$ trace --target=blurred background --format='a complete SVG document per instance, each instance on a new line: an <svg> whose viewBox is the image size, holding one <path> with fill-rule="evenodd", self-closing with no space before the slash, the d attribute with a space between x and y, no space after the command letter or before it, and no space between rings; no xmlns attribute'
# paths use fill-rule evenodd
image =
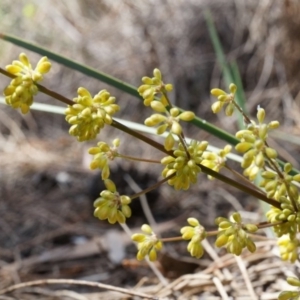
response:
<svg viewBox="0 0 300 300"><path fill-rule="evenodd" d="M282 126L278 132L271 136L270 144L275 147L283 158L299 169L300 89L300 3L296 0L216 0L138 1L82 0L64 1L52 0L20 1L0 0L0 32L14 35L113 76L137 87L141 84L141 76L152 76L153 69L157 67L162 71L165 82L175 85L170 98L176 106L193 111L200 117L233 133L237 130L235 117L225 119L224 114L212 115L210 107L213 100L208 92L215 87L226 88L204 17L205 10L210 9L227 61L237 63L245 93L247 111L254 118L258 104L266 109L268 121L279 120ZM89 156L86 150L96 142L78 143L75 138L67 135L68 125L62 115L33 111L24 116L0 103L0 288L14 283L43 278L73 278L108 282L117 286L134 285L147 274L150 283L156 284L147 266L141 265L135 270L130 264L136 250L117 225L112 227L94 218L92 204L102 190L100 175L89 170ZM210 181L202 174L200 182L188 192L175 193L170 187L164 187L147 197L161 234L175 237L188 216L196 216L205 225L212 228L216 216L235 210L253 211L252 220L260 216L257 201L217 181ZM79 86L86 87L93 95L106 88L116 97L121 110L116 117L141 123L151 113L139 100L92 78L53 62L51 72L44 77L43 85L71 99L75 97ZM127 173L142 189L156 182L159 177L160 167L116 161L113 165L112 179L116 181L124 193L135 194L132 182L121 174ZM188 260L186 268L171 268L187 256L184 244L167 247L169 257L160 260L164 276L173 279L206 267L210 258L203 262ZM121 137L121 153L147 158L162 155L112 129L104 129L98 138L109 143L116 137ZM40 56L0 39L0 62L2 67L17 59L20 52L26 52L34 67ZM224 147L224 143L193 127L187 127L187 136L212 142L216 146ZM140 205L136 203L129 225L137 230L146 220ZM42 94L37 94L35 101L60 106L64 105ZM9 83L9 79L1 75L0 84L1 91ZM233 295L238 299L240 290L232 288ZM271 278L266 285L266 291L275 279ZM176 263L162 264L172 258ZM256 279L261 281L264 276L256 274ZM215 290L209 296L218 295Z"/></svg>

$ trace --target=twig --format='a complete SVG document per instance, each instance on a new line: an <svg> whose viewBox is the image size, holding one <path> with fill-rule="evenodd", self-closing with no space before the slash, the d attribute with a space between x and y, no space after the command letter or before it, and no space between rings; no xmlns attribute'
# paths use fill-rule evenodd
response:
<svg viewBox="0 0 300 300"><path fill-rule="evenodd" d="M212 279L215 285L223 300L230 300L230 298L229 298L227 293L219 278L217 277L213 277L213 279Z"/></svg>
<svg viewBox="0 0 300 300"><path fill-rule="evenodd" d="M20 289L27 287L29 287L41 285L64 284L75 285L87 286L99 288L127 294L129 295L142 297L148 299L158 300L160 298L146 294L122 288L117 287L110 285L99 283L86 281L82 280L64 279L45 279L43 280L39 280L26 282L10 286L10 287L0 290L0 295L3 295L14 291Z"/></svg>
<svg viewBox="0 0 300 300"><path fill-rule="evenodd" d="M236 260L238 266L240 270L246 284L246 286L250 295L252 300L258 300L258 299L253 288L251 281L247 272L247 270L243 261L241 257L239 256L234 256Z"/></svg>
<svg viewBox="0 0 300 300"><path fill-rule="evenodd" d="M141 194L143 195L140 195L140 202L144 213L147 220L151 227L155 227L156 226L156 222L154 218L151 210L148 203L147 198L145 194ZM124 176L124 177L128 184L132 189L135 193L139 193L142 190L134 180L127 172Z"/></svg>

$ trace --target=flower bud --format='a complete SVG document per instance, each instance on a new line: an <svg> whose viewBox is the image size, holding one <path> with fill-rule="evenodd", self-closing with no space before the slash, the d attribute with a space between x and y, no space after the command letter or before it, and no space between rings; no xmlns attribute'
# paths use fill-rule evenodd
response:
<svg viewBox="0 0 300 300"><path fill-rule="evenodd" d="M243 153L248 151L249 150L253 147L253 144L252 143L242 142L240 143L238 143L235 147L235 149L239 152Z"/></svg>
<svg viewBox="0 0 300 300"><path fill-rule="evenodd" d="M300 280L298 278L294 277L288 277L287 280L288 283L293 286L300 287Z"/></svg>
<svg viewBox="0 0 300 300"><path fill-rule="evenodd" d="M265 151L266 151L266 155L270 158L272 159L276 159L277 157L277 151L275 149L268 147L267 147Z"/></svg>
<svg viewBox="0 0 300 300"><path fill-rule="evenodd" d="M156 111L157 112L163 113L166 112L166 108L165 107L161 102L157 101L152 101L150 105L152 109Z"/></svg>
<svg viewBox="0 0 300 300"><path fill-rule="evenodd" d="M216 101L216 102L212 104L211 108L214 114L215 113L219 113L223 106L223 103L219 102L221 101Z"/></svg>
<svg viewBox="0 0 300 300"><path fill-rule="evenodd" d="M184 121L190 121L194 119L195 118L195 114L193 112L189 111L184 111L186 112L181 113L179 116L180 119Z"/></svg>
<svg viewBox="0 0 300 300"><path fill-rule="evenodd" d="M229 89L232 94L235 94L237 90L237 86L234 84L232 82L229 86Z"/></svg>
<svg viewBox="0 0 300 300"><path fill-rule="evenodd" d="M211 90L211 94L216 97L220 96L221 95L226 95L226 92L220 89L216 88Z"/></svg>
<svg viewBox="0 0 300 300"><path fill-rule="evenodd" d="M161 81L162 77L161 73L159 69L155 68L153 72L154 77L158 80Z"/></svg>
<svg viewBox="0 0 300 300"><path fill-rule="evenodd" d="M265 110L262 108L258 108L257 114L257 118L260 124L261 123L264 121L265 117Z"/></svg>
<svg viewBox="0 0 300 300"><path fill-rule="evenodd" d="M225 111L226 116L232 116L232 115L234 111L235 106L231 103L229 103L226 108Z"/></svg>
<svg viewBox="0 0 300 300"><path fill-rule="evenodd" d="M146 77L142 77L142 81L145 85L143 85L139 88L144 87L141 89L145 89L146 86L145 86L146 84L148 88L150 84L151 85L153 84L153 80L149 77L145 76ZM141 92L140 89L139 92Z"/></svg>

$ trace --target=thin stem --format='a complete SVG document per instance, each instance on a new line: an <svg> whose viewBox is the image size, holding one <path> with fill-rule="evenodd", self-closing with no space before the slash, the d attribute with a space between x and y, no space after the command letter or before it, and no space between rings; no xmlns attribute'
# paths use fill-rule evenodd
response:
<svg viewBox="0 0 300 300"><path fill-rule="evenodd" d="M179 135L177 135L184 149L188 159L190 159L190 153L188 151L186 142L183 136L183 134Z"/></svg>
<svg viewBox="0 0 300 300"><path fill-rule="evenodd" d="M247 124L251 124L251 120L249 118L244 112L240 106L233 100L232 102L234 105L242 115Z"/></svg>
<svg viewBox="0 0 300 300"><path fill-rule="evenodd" d="M277 221L279 222L272 223L266 222L262 222L255 225L260 229L271 227L273 227L277 225L280 225L286 222L284 221Z"/></svg>
<svg viewBox="0 0 300 300"><path fill-rule="evenodd" d="M279 221L275 223L263 222L257 224L255 225L261 229L271 227L278 225L280 225L284 223L283 221ZM183 236L179 236L175 237L171 237L159 239L163 242L173 242L185 240L181 237ZM206 232L206 237L209 237L217 235L217 234L221 232L218 230L212 230L214 231L210 231ZM248 233L249 234L253 235L254 234Z"/></svg>
<svg viewBox="0 0 300 300"><path fill-rule="evenodd" d="M173 106L170 100L169 99L169 98L166 91L162 91L163 96L165 97L168 103L169 108L168 109L168 110L173 107Z"/></svg>
<svg viewBox="0 0 300 300"><path fill-rule="evenodd" d="M101 289L105 289L111 291L118 292L129 295L141 297L141 298L157 300L157 297L136 291L131 290L123 288L116 287L111 285L83 280L67 279L42 279L38 280L26 282L16 284L0 290L0 295L2 295L13 292L16 290L24 288L32 287L42 285L70 285L87 286Z"/></svg>
<svg viewBox="0 0 300 300"><path fill-rule="evenodd" d="M160 181L149 187L148 188L141 191L131 196L130 195L131 200L132 200L141 196L142 195L147 193L157 188L164 183L170 179L175 176L175 173L174 173Z"/></svg>
<svg viewBox="0 0 300 300"><path fill-rule="evenodd" d="M172 242L181 241L183 240L182 236L176 236L178 237L173 237L163 238L159 239L163 242Z"/></svg>
<svg viewBox="0 0 300 300"><path fill-rule="evenodd" d="M264 194L262 192L244 185L234 180L214 171L200 164L199 163L200 169L201 167L202 172L215 178L242 191L259 199L275 207L280 208L280 203L274 199L270 199Z"/></svg>
<svg viewBox="0 0 300 300"><path fill-rule="evenodd" d="M76 103L75 102L51 90L50 90L43 86L37 83L34 84L38 87L39 91L43 92L45 94L49 95L49 96L58 100L68 105L72 105ZM0 73L11 78L16 78L17 76L8 72L0 67Z"/></svg>
<svg viewBox="0 0 300 300"><path fill-rule="evenodd" d="M123 158L129 160L142 162L155 163L159 164L162 163L158 160L155 160L140 158L124 155L119 153L118 156L118 157Z"/></svg>
<svg viewBox="0 0 300 300"><path fill-rule="evenodd" d="M262 192L264 192L260 189L249 180L233 169L226 164L225 163L224 168L225 168L231 172L232 172L234 176L235 176L240 180L244 181L247 184L251 185L251 187L255 188L257 191Z"/></svg>
<svg viewBox="0 0 300 300"><path fill-rule="evenodd" d="M153 140L145 136L140 133L135 131L120 123L115 120L112 120L114 121L110 124L111 126L116 128L133 136L140 140L141 140L157 149L162 152L167 154L168 155L173 155L173 152L171 151L167 151L162 144L160 144Z"/></svg>
<svg viewBox="0 0 300 300"><path fill-rule="evenodd" d="M217 234L221 232L219 230L216 230L212 231L206 232L206 237L209 237L217 235Z"/></svg>

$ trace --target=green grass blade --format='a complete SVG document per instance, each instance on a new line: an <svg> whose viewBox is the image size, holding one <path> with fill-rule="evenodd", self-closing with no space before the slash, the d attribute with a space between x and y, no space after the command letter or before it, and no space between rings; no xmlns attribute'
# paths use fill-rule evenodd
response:
<svg viewBox="0 0 300 300"><path fill-rule="evenodd" d="M233 82L237 85L236 100L238 104L247 115L246 104L245 106L246 100L246 99L242 82L238 66L235 60L231 64L231 71L233 78Z"/></svg>
<svg viewBox="0 0 300 300"><path fill-rule="evenodd" d="M77 63L67 58L38 46L13 36L0 33L0 38L27 49L39 54L47 56L50 59L80 72L87 75L95 78L119 89L125 92L137 97L141 99L135 87L132 86L117 79L93 69L83 65ZM215 126L199 118L198 118L193 121L194 125L222 139L231 144L235 145L238 141L234 136Z"/></svg>
<svg viewBox="0 0 300 300"><path fill-rule="evenodd" d="M37 45L33 44L14 36L0 33L0 38L31 51L38 53L44 56L46 56L50 59L70 68L78 71L88 76L92 77L108 84L114 87L119 89L124 92L136 97L141 98L137 91L135 87L118 79L104 73L100 72L95 69L86 66L78 63L72 60L61 55L55 53Z"/></svg>
<svg viewBox="0 0 300 300"><path fill-rule="evenodd" d="M209 10L206 10L204 13L205 18L208 28L209 33L217 59L223 74L223 78L226 86L227 87L232 83L236 84L238 89L236 95L236 99L237 103L241 103L242 99L240 98L241 94L241 90L240 92L238 91L242 89L242 86L235 81L230 67L227 62L223 49L216 30L212 16ZM243 116L238 112L236 114L239 128L242 129L245 127L244 124Z"/></svg>
<svg viewBox="0 0 300 300"><path fill-rule="evenodd" d="M196 118L192 120L191 123L199 128L201 128L207 132L227 142L232 145L236 145L239 141L237 138L224 130L219 128L204 120L198 117L194 117Z"/></svg>

